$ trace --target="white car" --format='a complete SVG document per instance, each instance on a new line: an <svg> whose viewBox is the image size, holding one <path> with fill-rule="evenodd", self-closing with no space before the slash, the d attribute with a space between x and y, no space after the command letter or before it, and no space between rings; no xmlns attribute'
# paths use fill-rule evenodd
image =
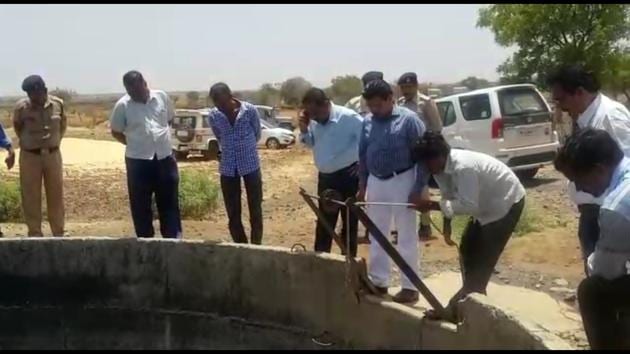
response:
<svg viewBox="0 0 630 354"><path fill-rule="evenodd" d="M486 88L436 99L437 106L443 121L443 136L453 148L466 149L486 153L500 160L513 169L521 178L528 179L535 176L540 167L552 163L559 145L557 132L553 128L551 110L544 98L533 84L520 84Z"/></svg>
<svg viewBox="0 0 630 354"><path fill-rule="evenodd" d="M294 133L292 131L282 128L273 126L269 123L261 119L261 137L257 144L260 146L264 146L270 149L281 149L291 145L295 144L296 140Z"/></svg>

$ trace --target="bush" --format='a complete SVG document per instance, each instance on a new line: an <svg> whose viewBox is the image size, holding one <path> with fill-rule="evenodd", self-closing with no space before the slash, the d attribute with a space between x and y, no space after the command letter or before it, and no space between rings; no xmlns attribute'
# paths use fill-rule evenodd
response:
<svg viewBox="0 0 630 354"><path fill-rule="evenodd" d="M0 181L0 222L16 222L22 220L21 193L19 183L10 181Z"/></svg>
<svg viewBox="0 0 630 354"><path fill-rule="evenodd" d="M217 206L220 188L216 181L210 178L208 172L204 171L199 171L181 170L180 174L179 195L180 211L182 219L188 218L193 219L202 219L210 214Z"/></svg>

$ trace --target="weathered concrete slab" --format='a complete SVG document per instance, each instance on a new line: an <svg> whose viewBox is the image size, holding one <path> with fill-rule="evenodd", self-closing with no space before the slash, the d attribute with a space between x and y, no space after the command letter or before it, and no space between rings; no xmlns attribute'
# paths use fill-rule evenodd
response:
<svg viewBox="0 0 630 354"><path fill-rule="evenodd" d="M96 238L0 239L0 280L4 286L0 296L0 315L7 319L34 319L43 315L37 309L64 313L62 324L50 325L56 330L35 332L25 326L9 331L12 335L0 335L0 348L19 347L58 347L60 341L75 348L122 347L129 348L212 348L215 343L217 323L198 318L241 318L273 329L280 325L312 336L327 332L334 340L336 347L375 349L422 349L426 348L459 349L529 349L562 348L564 343L547 329L529 322L482 297L469 299L463 313L471 318L458 327L451 324L426 321L417 309L369 296L357 300L346 284L344 259L337 255L292 252L283 248L182 240L148 240ZM95 311L109 311L114 309L119 312L106 314L100 318L122 318L119 313L128 313L130 321L123 333L97 327L98 320L83 317ZM281 331L259 333L227 331L256 347L262 347L282 338ZM83 328L107 331L100 342ZM142 326L133 325L146 320L147 337L143 337ZM14 341L19 332L30 341ZM295 340L293 347L303 347L303 343ZM48 343L41 334L51 333ZM197 314L188 318L174 314ZM267 336L269 343L258 342Z"/></svg>

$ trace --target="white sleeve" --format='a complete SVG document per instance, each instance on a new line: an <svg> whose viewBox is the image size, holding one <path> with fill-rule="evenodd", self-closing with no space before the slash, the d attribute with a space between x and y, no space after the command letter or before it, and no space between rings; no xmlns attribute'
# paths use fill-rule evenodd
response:
<svg viewBox="0 0 630 354"><path fill-rule="evenodd" d="M608 119L604 121L604 127L618 144L626 157L630 157L630 113L626 110L620 108L614 110L609 114Z"/></svg>

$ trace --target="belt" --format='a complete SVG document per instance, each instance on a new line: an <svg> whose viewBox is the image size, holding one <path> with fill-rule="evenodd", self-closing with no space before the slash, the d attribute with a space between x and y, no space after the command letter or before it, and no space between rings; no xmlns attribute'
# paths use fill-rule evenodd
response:
<svg viewBox="0 0 630 354"><path fill-rule="evenodd" d="M47 148L33 149L22 149L25 151L35 154L40 154L43 152L47 151L48 153L52 153L60 149L59 148L58 146L56 147Z"/></svg>
<svg viewBox="0 0 630 354"><path fill-rule="evenodd" d="M381 180L388 180L396 176L406 172L412 169L415 165L412 165L412 166L399 170L395 171L392 173L388 175L384 176L379 176L373 175L377 178Z"/></svg>

